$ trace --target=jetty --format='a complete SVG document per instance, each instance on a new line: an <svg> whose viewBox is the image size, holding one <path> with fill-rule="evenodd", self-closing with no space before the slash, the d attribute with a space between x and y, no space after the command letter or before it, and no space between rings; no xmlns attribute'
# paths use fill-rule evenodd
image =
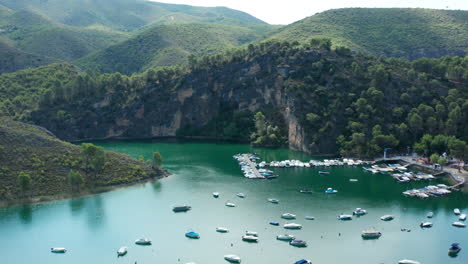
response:
<svg viewBox="0 0 468 264"><path fill-rule="evenodd" d="M265 178L265 177L261 175L256 166L257 165L253 163L248 154L242 154L242 155L244 158L244 160L247 164L251 170L251 171L255 177L253 178Z"/></svg>
<svg viewBox="0 0 468 264"><path fill-rule="evenodd" d="M260 158L254 153L247 153L245 154L237 154L232 157L237 160L246 178L255 179L267 179L276 177L271 170L259 169L256 167L258 166L257 162Z"/></svg>

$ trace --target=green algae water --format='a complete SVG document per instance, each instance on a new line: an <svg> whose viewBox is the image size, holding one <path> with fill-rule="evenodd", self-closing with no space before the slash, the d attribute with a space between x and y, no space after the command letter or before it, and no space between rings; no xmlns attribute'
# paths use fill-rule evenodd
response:
<svg viewBox="0 0 468 264"><path fill-rule="evenodd" d="M154 151L162 152L164 167L174 175L156 182L144 184L86 197L0 209L0 263L10 264L23 263L71 264L94 263L157 263L172 264L194 262L200 264L228 263L222 257L227 254L236 254L242 258L242 263L289 264L303 258L309 259L318 264L365 263L397 263L401 259L413 259L425 264L468 264L468 228L456 228L450 225L459 218L452 213L456 207L468 213L468 197L458 192L447 197L424 200L403 197L401 191L424 184L398 184L388 175L367 173L362 168L348 166L328 168L329 176L317 173L325 168L280 168L272 169L281 177L271 180L251 180L244 178L237 163L232 157L236 153L256 152L266 161L290 159L311 160L310 156L285 149L252 149L248 145L187 142L135 141L107 141L96 143L109 150L128 154L136 158L141 155L150 160ZM291 234L309 243L307 248L296 248L276 239L277 234ZM351 214L356 207L365 208L369 214L349 221L338 221L335 217L341 213ZM362 240L361 230L373 229L383 232L379 240ZM242 242L241 237L247 230L259 232L259 242L255 244ZM452 242L460 242L462 250L456 258L448 257L448 248ZM419 229L420 222L427 221L426 213L434 211L433 228ZM190 204L193 209L187 213L172 213L172 206ZM142 237L152 238L153 246L136 246L133 241ZM303 224L302 230L284 230L281 225L288 222ZM188 239L183 235L190 230L200 233L201 238L197 240ZM67 247L67 254L51 254L50 247ZM287 221L280 218L281 213L295 213L298 219ZM128 255L118 258L116 251L122 246L128 246ZM395 220L383 223L379 218L386 214L394 214ZM327 195L323 192L328 186L338 190L337 195ZM230 232L223 234L215 232L217 226L229 227ZM272 204L266 201L272 197L279 199L280 204ZM299 189L313 189L313 194L301 194ZM228 200L238 206L230 209L224 205ZM247 194L244 200L235 196L239 191ZM279 221L281 226L270 226L269 221ZM216 191L221 194L217 200L211 196ZM314 216L315 220L305 220L304 216ZM412 232L402 232L401 228L409 228ZM353 177L359 182L349 182Z"/></svg>

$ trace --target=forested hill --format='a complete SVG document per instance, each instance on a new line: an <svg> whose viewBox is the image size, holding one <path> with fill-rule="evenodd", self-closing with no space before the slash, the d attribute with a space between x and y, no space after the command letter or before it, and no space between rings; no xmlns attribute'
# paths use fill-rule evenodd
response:
<svg viewBox="0 0 468 264"><path fill-rule="evenodd" d="M314 153L340 153L362 157L377 155L385 147L405 152L426 133L433 135L442 135L446 146L456 138L468 141L468 82L468 57L446 57L438 59L422 59L411 62L401 59L386 59L360 54L353 54L346 48L331 49L330 41L313 39L307 44L280 42L267 42L219 55L192 59L188 68L174 67L151 69L142 74L129 77L118 73L99 75L91 74L81 74L65 86L57 86L54 90L46 88L38 105L27 119L47 128L63 139L70 140L90 138L182 136L200 136L250 141L252 134L255 145L280 145L285 142L291 148Z"/></svg>
<svg viewBox="0 0 468 264"><path fill-rule="evenodd" d="M396 8L347 8L330 10L317 14L279 29L271 35L270 39L293 41L307 41L310 37L328 38L332 39L334 45L346 46L356 51L369 52L377 56L381 55L414 59L425 57L441 57L447 55L465 55L468 51L468 11Z"/></svg>

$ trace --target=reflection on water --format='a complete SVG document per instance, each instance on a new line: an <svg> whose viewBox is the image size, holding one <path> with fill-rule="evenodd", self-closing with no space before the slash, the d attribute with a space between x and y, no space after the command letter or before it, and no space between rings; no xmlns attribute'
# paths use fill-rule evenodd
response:
<svg viewBox="0 0 468 264"><path fill-rule="evenodd" d="M22 205L19 210L18 213L20 221L24 224L30 224L32 220L33 216L33 212L32 205L28 204L24 205Z"/></svg>
<svg viewBox="0 0 468 264"><path fill-rule="evenodd" d="M70 199L68 203L69 203L70 209L72 213L73 216L78 216L84 207L87 199L82 197L77 197L79 198Z"/></svg>
<svg viewBox="0 0 468 264"><path fill-rule="evenodd" d="M100 195L95 195L91 198L89 199L89 203L87 203L86 210L88 222L88 226L92 229L99 229L104 223L105 225L105 213L104 204L102 198L103 197L99 194Z"/></svg>

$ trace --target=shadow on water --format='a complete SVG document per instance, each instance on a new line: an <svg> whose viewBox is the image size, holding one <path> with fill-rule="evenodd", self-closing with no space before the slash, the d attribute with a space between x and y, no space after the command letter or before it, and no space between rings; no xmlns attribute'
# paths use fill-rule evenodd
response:
<svg viewBox="0 0 468 264"><path fill-rule="evenodd" d="M70 210L71 210L73 216L77 216L83 209L86 203L86 199L84 198L74 198L69 201Z"/></svg>
<svg viewBox="0 0 468 264"><path fill-rule="evenodd" d="M160 193L162 190L162 183L159 181L158 181L151 183L152 185L153 191L156 193Z"/></svg>
<svg viewBox="0 0 468 264"><path fill-rule="evenodd" d="M22 205L19 211L18 210L18 215L20 219L21 222L25 224L29 224L32 222L33 214L33 210L31 205L27 204L26 205Z"/></svg>

